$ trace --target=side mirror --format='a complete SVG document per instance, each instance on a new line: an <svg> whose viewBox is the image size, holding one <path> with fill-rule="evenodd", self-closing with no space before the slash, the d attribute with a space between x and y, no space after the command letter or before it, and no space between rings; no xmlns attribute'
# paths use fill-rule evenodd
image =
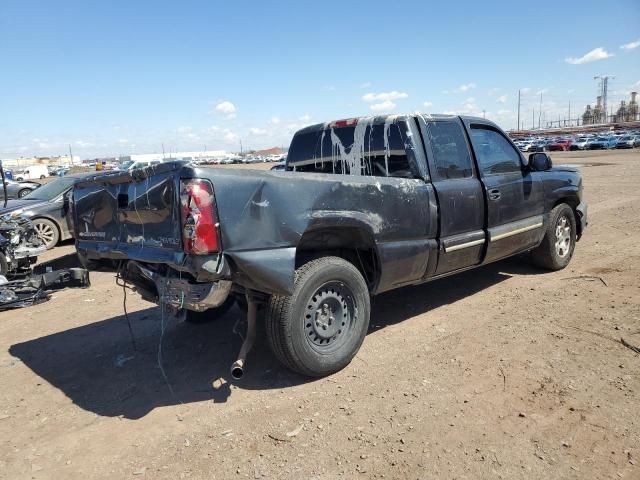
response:
<svg viewBox="0 0 640 480"><path fill-rule="evenodd" d="M552 162L550 157L545 153L533 153L529 155L529 168L533 171L544 171L548 170L552 168Z"/></svg>

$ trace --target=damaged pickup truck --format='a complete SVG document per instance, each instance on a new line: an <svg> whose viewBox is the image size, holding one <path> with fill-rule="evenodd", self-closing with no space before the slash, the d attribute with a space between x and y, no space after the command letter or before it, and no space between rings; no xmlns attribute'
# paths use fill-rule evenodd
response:
<svg viewBox="0 0 640 480"><path fill-rule="evenodd" d="M480 118L419 114L348 119L307 127L294 134L287 157L286 172L197 168L182 162L170 162L139 170L109 174L76 183L73 198L76 249L86 265L114 269L145 298L175 310L193 322L214 320L238 301L248 308L247 336L231 372L236 379L242 375L246 354L255 340L257 309L263 307L266 337L275 355L288 367L309 376L322 376L341 370L355 356L367 332L371 313L370 296L399 287L418 284L525 252L539 266L553 271L566 267L587 224L587 209L582 197L582 178L574 168L554 167L546 153L534 153L526 160L504 132L492 122Z"/></svg>

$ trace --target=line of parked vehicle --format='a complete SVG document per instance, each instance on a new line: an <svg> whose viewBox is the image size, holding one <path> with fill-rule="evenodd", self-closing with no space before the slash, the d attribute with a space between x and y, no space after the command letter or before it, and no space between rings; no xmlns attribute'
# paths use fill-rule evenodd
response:
<svg viewBox="0 0 640 480"><path fill-rule="evenodd" d="M619 134L607 132L574 136L540 137L515 138L514 142L519 149L524 152L563 151L590 150L623 149L628 149L640 147L640 131L632 131Z"/></svg>

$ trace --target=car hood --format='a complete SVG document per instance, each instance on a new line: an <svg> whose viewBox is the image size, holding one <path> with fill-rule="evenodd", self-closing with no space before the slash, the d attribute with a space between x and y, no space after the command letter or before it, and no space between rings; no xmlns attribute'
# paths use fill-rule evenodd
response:
<svg viewBox="0 0 640 480"><path fill-rule="evenodd" d="M576 173L580 171L575 167L572 167L567 165L554 165L551 169L550 171L557 172L571 172Z"/></svg>
<svg viewBox="0 0 640 480"><path fill-rule="evenodd" d="M22 208L29 209L43 205L49 202L41 200L18 199L14 200L8 200L6 208L1 208L5 205L2 197L0 194L0 215L7 213L10 213Z"/></svg>

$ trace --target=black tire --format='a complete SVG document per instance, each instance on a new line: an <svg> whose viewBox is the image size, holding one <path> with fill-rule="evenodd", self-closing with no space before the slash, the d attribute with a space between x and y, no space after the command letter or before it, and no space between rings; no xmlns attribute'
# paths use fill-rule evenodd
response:
<svg viewBox="0 0 640 480"><path fill-rule="evenodd" d="M43 179L47 177L44 175L40 175L40 177L38 178Z"/></svg>
<svg viewBox="0 0 640 480"><path fill-rule="evenodd" d="M229 295L227 299L219 306L202 312L198 312L187 310L186 313L185 321L192 324L206 324L217 320L224 316L234 305L236 301L235 296Z"/></svg>
<svg viewBox="0 0 640 480"><path fill-rule="evenodd" d="M27 189L21 189L23 190L19 190L18 194L18 198L22 198L23 197L32 191L33 190Z"/></svg>
<svg viewBox="0 0 640 480"><path fill-rule="evenodd" d="M48 219L42 218L37 218L32 221L37 234L41 238L48 250L54 247L58 244L60 237L60 232L57 225L52 221Z"/></svg>
<svg viewBox="0 0 640 480"><path fill-rule="evenodd" d="M564 268L569 264L574 252L576 241L576 224L575 215L572 209L569 205L563 203L556 206L549 214L549 221L546 227L545 235L540 245L531 252L531 258L534 264L542 268L554 271L560 270Z"/></svg>
<svg viewBox="0 0 640 480"><path fill-rule="evenodd" d="M368 330L370 315L370 297L366 282L358 270L350 263L340 257L323 257L310 261L296 270L294 291L292 296L271 296L266 314L266 328L269 345L277 358L290 369L308 376L319 377L337 372L349 364L358 351Z"/></svg>

